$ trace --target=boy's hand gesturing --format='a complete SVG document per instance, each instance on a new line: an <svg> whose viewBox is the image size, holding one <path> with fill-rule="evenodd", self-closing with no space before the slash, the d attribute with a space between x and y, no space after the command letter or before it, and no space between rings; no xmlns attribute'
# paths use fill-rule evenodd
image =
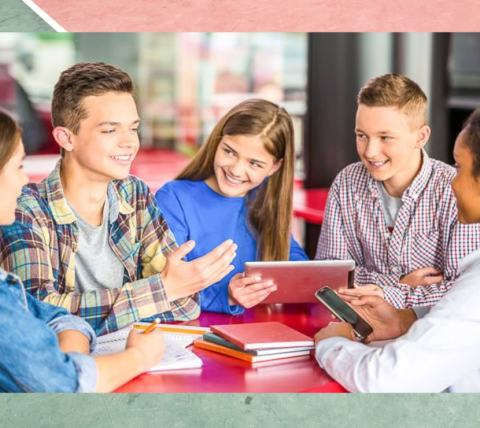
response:
<svg viewBox="0 0 480 428"><path fill-rule="evenodd" d="M189 241L183 244L170 255L167 258L167 262L161 276L169 302L174 301L184 297L190 296L219 281L235 268L230 264L236 256L237 245L230 239L221 244L209 253L203 256L189 262L184 261L183 258L192 251L195 245L195 241Z"/></svg>

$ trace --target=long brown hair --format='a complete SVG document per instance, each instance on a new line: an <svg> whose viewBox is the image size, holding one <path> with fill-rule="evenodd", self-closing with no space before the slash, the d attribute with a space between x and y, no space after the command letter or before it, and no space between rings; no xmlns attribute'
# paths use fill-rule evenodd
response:
<svg viewBox="0 0 480 428"><path fill-rule="evenodd" d="M0 108L0 172L8 162L15 151L20 141L21 137L21 129L20 127L8 112Z"/></svg>
<svg viewBox="0 0 480 428"><path fill-rule="evenodd" d="M258 187L251 190L247 196L248 212L248 220L257 240L258 256L263 261L280 261L289 259L290 245L290 232L292 208L295 153L293 124L290 116L285 109L271 102L259 99L251 99L241 103L228 112L218 123L208 137L205 143L191 162L176 178L180 180L186 179L196 181L205 180L214 174L214 158L221 140L224 135L233 136L238 135L259 136L263 139L266 149L274 158L276 162L282 161L281 167Z"/></svg>

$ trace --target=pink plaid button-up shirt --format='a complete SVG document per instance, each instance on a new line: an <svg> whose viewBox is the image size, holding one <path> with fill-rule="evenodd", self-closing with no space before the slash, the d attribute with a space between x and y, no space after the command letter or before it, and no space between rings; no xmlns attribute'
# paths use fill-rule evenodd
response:
<svg viewBox="0 0 480 428"><path fill-rule="evenodd" d="M440 161L431 159L423 151L423 164L419 173L402 197L403 204L398 213L392 233L388 231L382 206L382 201L375 181L361 162L350 165L339 173L330 190L323 224L316 255L319 260L337 260L352 259L356 261L355 281L358 285L377 284L384 290L386 300L398 308L417 306L433 306L452 286L459 273L458 268L459 260L480 247L480 228L479 224L463 225L458 222L456 202L450 183L455 174L455 169ZM399 282L401 278L415 270L431 266L443 271L444 281L433 285L413 287Z"/></svg>

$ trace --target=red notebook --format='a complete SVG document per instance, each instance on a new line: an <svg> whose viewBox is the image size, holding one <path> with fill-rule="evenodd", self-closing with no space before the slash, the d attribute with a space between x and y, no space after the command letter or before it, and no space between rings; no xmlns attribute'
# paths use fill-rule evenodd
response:
<svg viewBox="0 0 480 428"><path fill-rule="evenodd" d="M313 339L279 322L260 322L258 323L236 324L210 326L211 331L234 344L245 350L273 348L283 348L303 346L314 346Z"/></svg>

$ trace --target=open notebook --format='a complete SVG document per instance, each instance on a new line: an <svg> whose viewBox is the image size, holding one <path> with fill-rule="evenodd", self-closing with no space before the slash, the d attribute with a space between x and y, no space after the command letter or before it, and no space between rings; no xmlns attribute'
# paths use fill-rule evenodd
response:
<svg viewBox="0 0 480 428"><path fill-rule="evenodd" d="M148 370L151 371L158 371L171 370L202 367L203 361L191 351L185 348L192 343L192 337L185 337L191 335L184 335L176 333L164 333L164 337L166 342L166 350L161 362ZM126 340L131 329L124 329L98 338L96 348L92 354L93 356L102 355L106 355L123 351L125 348Z"/></svg>

